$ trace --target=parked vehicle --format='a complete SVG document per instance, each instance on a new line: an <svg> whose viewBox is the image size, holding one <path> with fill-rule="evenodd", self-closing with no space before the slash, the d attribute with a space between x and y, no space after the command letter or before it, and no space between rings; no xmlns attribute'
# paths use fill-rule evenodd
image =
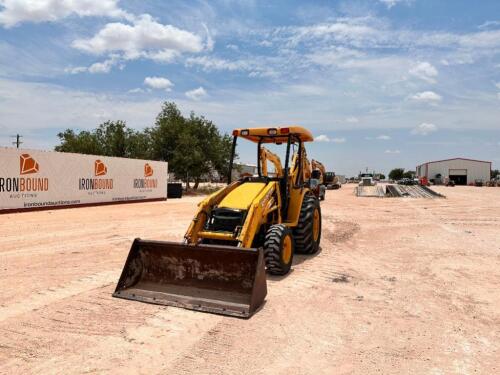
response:
<svg viewBox="0 0 500 375"><path fill-rule="evenodd" d="M430 183L426 176L419 178L419 184L423 186L430 186Z"/></svg>
<svg viewBox="0 0 500 375"><path fill-rule="evenodd" d="M447 178L445 178L445 186L453 187L455 186L455 182L451 179Z"/></svg>
<svg viewBox="0 0 500 375"><path fill-rule="evenodd" d="M374 186L378 183L374 180L374 177L372 173L361 173L359 177L360 177L359 187L360 186Z"/></svg>
<svg viewBox="0 0 500 375"><path fill-rule="evenodd" d="M403 178L403 179L397 181L398 184L401 185L417 185L419 184L418 179Z"/></svg>
<svg viewBox="0 0 500 375"><path fill-rule="evenodd" d="M334 173L336 172L326 172L326 175L325 182L328 189L337 189L341 188L341 183L339 177Z"/></svg>
<svg viewBox="0 0 500 375"><path fill-rule="evenodd" d="M320 162L316 160L312 159L311 162L311 176L309 184L311 189L314 194L320 201L325 200L326 192L326 171L324 165Z"/></svg>

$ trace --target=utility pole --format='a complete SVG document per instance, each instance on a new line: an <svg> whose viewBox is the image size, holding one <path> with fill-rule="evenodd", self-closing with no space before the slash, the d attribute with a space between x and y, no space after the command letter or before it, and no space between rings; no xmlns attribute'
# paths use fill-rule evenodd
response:
<svg viewBox="0 0 500 375"><path fill-rule="evenodd" d="M19 149L19 146L23 143L20 139L24 136L19 135L21 134L16 134L16 135L11 137L16 138L16 141L15 141L11 143L16 146L17 149Z"/></svg>

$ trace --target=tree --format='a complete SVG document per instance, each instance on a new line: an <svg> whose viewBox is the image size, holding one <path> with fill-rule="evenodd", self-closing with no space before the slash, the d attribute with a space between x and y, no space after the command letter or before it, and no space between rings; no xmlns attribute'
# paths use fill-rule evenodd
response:
<svg viewBox="0 0 500 375"><path fill-rule="evenodd" d="M394 180L399 180L403 178L404 170L403 168L396 168L392 170L391 170L389 174L389 179Z"/></svg>
<svg viewBox="0 0 500 375"><path fill-rule="evenodd" d="M493 179L498 178L496 177L500 175L500 171L497 169L493 170L491 170L491 179Z"/></svg>
<svg viewBox="0 0 500 375"><path fill-rule="evenodd" d="M403 178L413 179L415 177L416 173L415 171L407 171L403 173Z"/></svg>
<svg viewBox="0 0 500 375"><path fill-rule="evenodd" d="M72 129L68 129L63 132L59 133L58 134L61 144L55 147L55 151L64 152L71 152L76 153L87 154L102 155L103 151L95 134L91 132L87 131L82 131L76 134Z"/></svg>
<svg viewBox="0 0 500 375"><path fill-rule="evenodd" d="M174 103L165 102L162 106L162 109L157 117L153 128L145 130L151 139L151 148L152 158L157 160L172 161L180 135L186 130L186 122L180 111ZM171 169L175 172L174 167L172 164Z"/></svg>
<svg viewBox="0 0 500 375"><path fill-rule="evenodd" d="M103 151L103 155L108 156L124 157L129 156L127 150L127 131L125 122L120 120L116 121L107 121L102 124L95 130L95 134L100 146Z"/></svg>
<svg viewBox="0 0 500 375"><path fill-rule="evenodd" d="M381 180L385 180L386 178L386 176L385 175L381 173L380 175L379 173L379 179Z"/></svg>
<svg viewBox="0 0 500 375"><path fill-rule="evenodd" d="M77 133L70 129L58 134L61 144L55 147L55 151L110 156L136 158L148 158L151 153L150 141L148 135L143 132L136 131L127 127L125 122L119 120L115 121L107 121L101 124L95 129L91 131L81 131Z"/></svg>
<svg viewBox="0 0 500 375"><path fill-rule="evenodd" d="M143 132L139 131L135 131L131 129L127 129L127 145L128 157L142 159L152 159L152 151L151 138L149 134L145 131Z"/></svg>
<svg viewBox="0 0 500 375"><path fill-rule="evenodd" d="M196 189L202 177L216 170L221 176L226 174L232 146L232 140L229 135L221 134L214 123L193 113L187 118L182 115L175 103L165 102L156 119L154 126L143 131L136 131L127 127L125 122L120 120L104 122L92 131L81 131L77 133L70 129L58 134L61 144L55 147L55 151L134 158L150 159L168 161L170 171L174 172L176 176L186 181L188 189L190 181L194 181Z"/></svg>
<svg viewBox="0 0 500 375"><path fill-rule="evenodd" d="M229 162L232 145L232 138L225 134L221 134L215 124L203 117L198 117L192 112L188 121L189 127L199 141L198 148L202 156L195 168L191 171L195 182L195 188L197 188L200 181L200 177L213 171L217 171L220 175L225 175L229 167Z"/></svg>
<svg viewBox="0 0 500 375"><path fill-rule="evenodd" d="M189 182L194 180L196 189L202 176L216 170L220 174L226 174L232 146L231 139L228 135L221 134L215 124L201 116L197 116L192 112L188 118L183 117L180 111L174 103L165 101L155 123L155 127L146 130L151 136L151 143L152 157L156 159L170 161L169 169L179 178L184 180L189 189Z"/></svg>

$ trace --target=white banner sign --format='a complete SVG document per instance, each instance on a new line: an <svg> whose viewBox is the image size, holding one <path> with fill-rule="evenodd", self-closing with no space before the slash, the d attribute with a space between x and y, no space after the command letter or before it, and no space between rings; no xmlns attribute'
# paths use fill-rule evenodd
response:
<svg viewBox="0 0 500 375"><path fill-rule="evenodd" d="M0 209L18 209L111 202L154 199L166 198L168 169L166 162L131 159L33 150L21 150L9 148L0 148Z"/></svg>

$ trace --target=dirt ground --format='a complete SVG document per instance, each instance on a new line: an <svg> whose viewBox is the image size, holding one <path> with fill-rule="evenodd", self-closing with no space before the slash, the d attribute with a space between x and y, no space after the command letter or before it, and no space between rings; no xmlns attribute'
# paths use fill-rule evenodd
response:
<svg viewBox="0 0 500 375"><path fill-rule="evenodd" d="M43 373L282 374L493 374L500 372L500 188L455 187L435 189L446 195L447 199L359 198L353 195L353 185L345 185L341 190L329 191L323 203L322 251L315 256L295 256L293 272L284 278L268 277L268 295L264 307L249 320L221 316L112 298L112 294L133 238L180 240L201 197L189 197L180 200L0 215L0 373Z"/></svg>

